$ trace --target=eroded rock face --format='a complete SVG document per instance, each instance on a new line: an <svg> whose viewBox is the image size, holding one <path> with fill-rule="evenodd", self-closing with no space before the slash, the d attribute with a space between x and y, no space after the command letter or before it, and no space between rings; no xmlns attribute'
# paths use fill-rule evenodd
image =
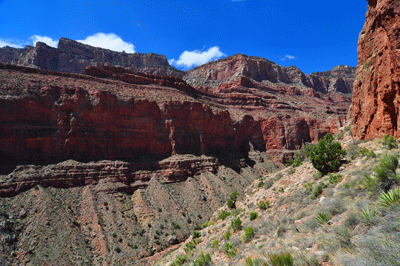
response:
<svg viewBox="0 0 400 266"><path fill-rule="evenodd" d="M374 1L370 0L365 23L359 37L358 50L358 56L357 79L354 85L354 89L352 109L354 122L353 133L357 138L366 139L380 137L385 134L400 137L400 118L399 114L400 102L400 71L399 67L400 61L400 2L393 0L384 0Z"/></svg>
<svg viewBox="0 0 400 266"><path fill-rule="evenodd" d="M72 73L82 73L87 66L102 66L105 64L112 66L120 66L135 71L143 72L148 74L173 76L182 77L185 72L179 70L169 65L166 56L154 54L153 53L145 54L136 53L130 54L123 52L117 52L106 49L94 47L64 38L60 38L57 48L53 48L41 42L37 42L36 47L28 46L22 49L8 47L0 48L0 63L7 64L11 64L61 72Z"/></svg>
<svg viewBox="0 0 400 266"><path fill-rule="evenodd" d="M299 68L292 66L287 68L278 65L266 59L258 57L253 57L241 54L238 54L200 66L188 71L184 78L190 84L195 86L200 85L205 85L213 87L217 86L223 82L231 82L238 79L241 75L247 77L259 82L263 82L291 84L301 89L310 88L320 92L325 92L336 91L344 93L351 93L352 84L354 80L355 68L351 68L347 66L340 66L336 67L331 71L310 73L310 75L305 75Z"/></svg>
<svg viewBox="0 0 400 266"><path fill-rule="evenodd" d="M347 97L331 98L312 91L302 91L294 87L270 87L241 76L235 83L223 84L218 88L201 93L177 78L140 74L113 67L102 69L90 67L87 72L94 76L59 73L14 66L2 66L3 89L0 98L0 154L3 164L27 164L54 163L70 159L86 162L96 160L128 160L145 157L162 159L177 154L212 155L218 157L237 155L245 158L250 150L264 151L274 149L297 149L307 142L315 142L327 132L335 133L339 127L343 125L344 114L340 104L346 105ZM227 109L216 109L209 106L217 103ZM320 118L313 117L314 108ZM11 74L15 75L17 80L10 80ZM178 94L181 100L171 100ZM156 95L164 95L159 100ZM270 115L280 111L280 115ZM153 101L147 97L156 97ZM283 161L275 157L275 161ZM236 112L235 119L231 116ZM74 82L69 85L59 85Z"/></svg>

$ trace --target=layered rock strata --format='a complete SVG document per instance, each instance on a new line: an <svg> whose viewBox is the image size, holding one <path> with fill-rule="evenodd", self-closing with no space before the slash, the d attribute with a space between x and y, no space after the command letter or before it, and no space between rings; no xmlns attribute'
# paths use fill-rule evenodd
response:
<svg viewBox="0 0 400 266"><path fill-rule="evenodd" d="M310 75L306 75L299 69L293 66L286 68L266 59L258 57L254 57L241 54L237 54L232 56L202 65L188 71L184 78L190 84L194 86L200 85L205 86L215 87L219 85L223 82L231 82L238 79L241 75L247 77L259 82L263 82L267 84L276 83L295 86L300 89L311 88L316 91L326 93L332 91L346 93L351 93L352 89L352 84L354 80L355 68L351 68L347 66L340 66L336 67L331 71L310 73Z"/></svg>
<svg viewBox="0 0 400 266"><path fill-rule="evenodd" d="M60 38L57 49L40 42L36 42L36 47L28 46L21 49L8 47L0 48L0 63L6 64L10 64L60 72L73 73L82 73L87 66L102 66L105 64L112 66L118 66L130 69L130 70L143 72L148 74L161 75L167 75L180 77L184 76L184 72L170 66L165 56L152 53L145 54L135 53L131 54L123 52L117 52L106 49L93 47L65 38Z"/></svg>
<svg viewBox="0 0 400 266"><path fill-rule="evenodd" d="M354 122L353 133L357 138L366 139L380 137L385 134L400 138L400 118L399 114L400 102L400 26L400 5L399 1L391 0L384 0L374 1L370 0L368 6L365 23L359 37L358 48L358 56L357 79L354 85L354 90L352 108Z"/></svg>

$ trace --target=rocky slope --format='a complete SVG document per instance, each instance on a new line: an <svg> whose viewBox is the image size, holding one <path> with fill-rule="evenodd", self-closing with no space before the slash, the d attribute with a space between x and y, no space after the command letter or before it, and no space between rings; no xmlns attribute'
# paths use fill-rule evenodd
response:
<svg viewBox="0 0 400 266"><path fill-rule="evenodd" d="M316 91L326 93L331 91L335 91L345 93L351 93L353 84L355 77L355 68L351 68L347 66L340 66L336 67L331 71L310 73L310 75L306 75L299 69L293 66L288 68L280 66L264 58L248 56L241 54L237 54L232 56L202 65L188 71L184 78L190 84L197 86L207 86L214 87L223 82L231 82L236 80L241 76L247 77L259 82L263 82L267 84L275 83L295 86L300 89L311 88Z"/></svg>
<svg viewBox="0 0 400 266"><path fill-rule="evenodd" d="M336 132L344 123L344 116L350 97L343 95L326 95L310 90L300 90L295 87L271 86L243 77L234 82L221 84L218 88L192 87L180 78L146 74L115 67L88 67L84 74L63 73L11 65L0 65L0 151L1 159L0 194L4 220L1 257L12 264L47 263L108 265L118 263L145 264L157 258L149 256L187 238L193 229L209 219L215 209L222 205L233 191L241 193L254 180L275 168L274 163L282 163L293 155L293 150L310 141L315 141L329 131Z"/></svg>
<svg viewBox="0 0 400 266"><path fill-rule="evenodd" d="M384 135L394 135L397 139L400 135L399 110L400 73L399 66L400 62L399 37L400 9L400 5L399 1L385 0L374 1L370 0L368 6L365 23L359 37L358 50L358 54L357 79L354 85L354 94L352 107L354 123L353 134L359 138L368 139Z"/></svg>
<svg viewBox="0 0 400 266"><path fill-rule="evenodd" d="M333 176L320 177L309 161L296 168L289 167L274 174L269 174L256 181L246 190L245 199L236 203L236 209L231 209L225 205L218 210L197 234L193 234L183 243L179 244L174 252L169 253L165 252L163 258L155 265L273 265L273 261L278 265L322 265L326 266L341 265L397 265L400 259L399 202L394 202L389 206L383 206L379 199L382 192L375 178L368 182L369 175L373 176L375 168L386 153L398 156L400 149L390 151L377 140L353 144L348 131L341 143L348 145L349 159ZM278 258L292 258L293 264L278 264ZM365 149L363 155L359 153L361 149Z"/></svg>
<svg viewBox="0 0 400 266"><path fill-rule="evenodd" d="M22 49L8 47L0 48L0 63L31 67L46 70L70 73L83 73L86 66L101 66L105 64L112 66L118 66L130 69L130 70L143 72L148 74L163 75L182 77L184 72L170 66L165 56L151 53L147 54L134 53L130 54L123 52L117 52L105 49L90 46L65 38L60 38L57 48L50 47L44 43L37 42L36 47L28 46Z"/></svg>

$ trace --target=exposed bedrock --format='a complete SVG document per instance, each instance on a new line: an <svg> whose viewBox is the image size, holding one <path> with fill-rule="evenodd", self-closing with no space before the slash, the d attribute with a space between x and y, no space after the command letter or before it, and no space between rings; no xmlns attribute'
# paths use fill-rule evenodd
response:
<svg viewBox="0 0 400 266"><path fill-rule="evenodd" d="M354 90L352 107L354 123L353 129L353 133L357 138L366 139L380 137L385 134L400 137L400 118L399 114L400 102L400 8L400 2L395 0L370 0L368 3L368 9L364 26L359 36L358 49L358 55L357 78L354 84Z"/></svg>

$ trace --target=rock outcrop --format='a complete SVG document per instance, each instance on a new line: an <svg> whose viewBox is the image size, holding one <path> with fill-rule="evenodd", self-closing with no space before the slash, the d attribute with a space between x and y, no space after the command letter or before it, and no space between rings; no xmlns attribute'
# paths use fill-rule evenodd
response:
<svg viewBox="0 0 400 266"><path fill-rule="evenodd" d="M182 77L185 72L179 70L169 65L166 57L162 55L158 55L153 53L144 54L136 53L131 54L123 52L117 52L106 49L93 47L65 38L60 38L57 49L40 42L36 42L36 47L28 46L22 49L8 47L0 48L0 63L7 64L11 64L61 72L72 73L82 73L87 66L102 66L105 64L111 66L120 66L135 71L139 71L148 74Z"/></svg>
<svg viewBox="0 0 400 266"><path fill-rule="evenodd" d="M400 115L399 117L400 100L400 2L393 0L370 0L368 6L365 23L359 37L358 48L358 56L357 79L354 85L354 89L352 109L354 122L353 133L357 138L366 139L380 137L385 134L400 137Z"/></svg>
<svg viewBox="0 0 400 266"><path fill-rule="evenodd" d="M241 54L237 54L232 56L202 65L188 71L184 78L188 83L194 86L206 86L215 87L219 85L223 82L231 82L238 79L241 75L247 77L259 82L263 82L268 84L277 83L295 86L300 89L311 88L317 91L325 93L332 91L336 91L350 94L355 75L355 68L351 68L347 66L339 66L330 71L312 73L306 76L299 68L292 66L286 68L266 59L258 57L254 57ZM345 77L341 76L345 73Z"/></svg>

